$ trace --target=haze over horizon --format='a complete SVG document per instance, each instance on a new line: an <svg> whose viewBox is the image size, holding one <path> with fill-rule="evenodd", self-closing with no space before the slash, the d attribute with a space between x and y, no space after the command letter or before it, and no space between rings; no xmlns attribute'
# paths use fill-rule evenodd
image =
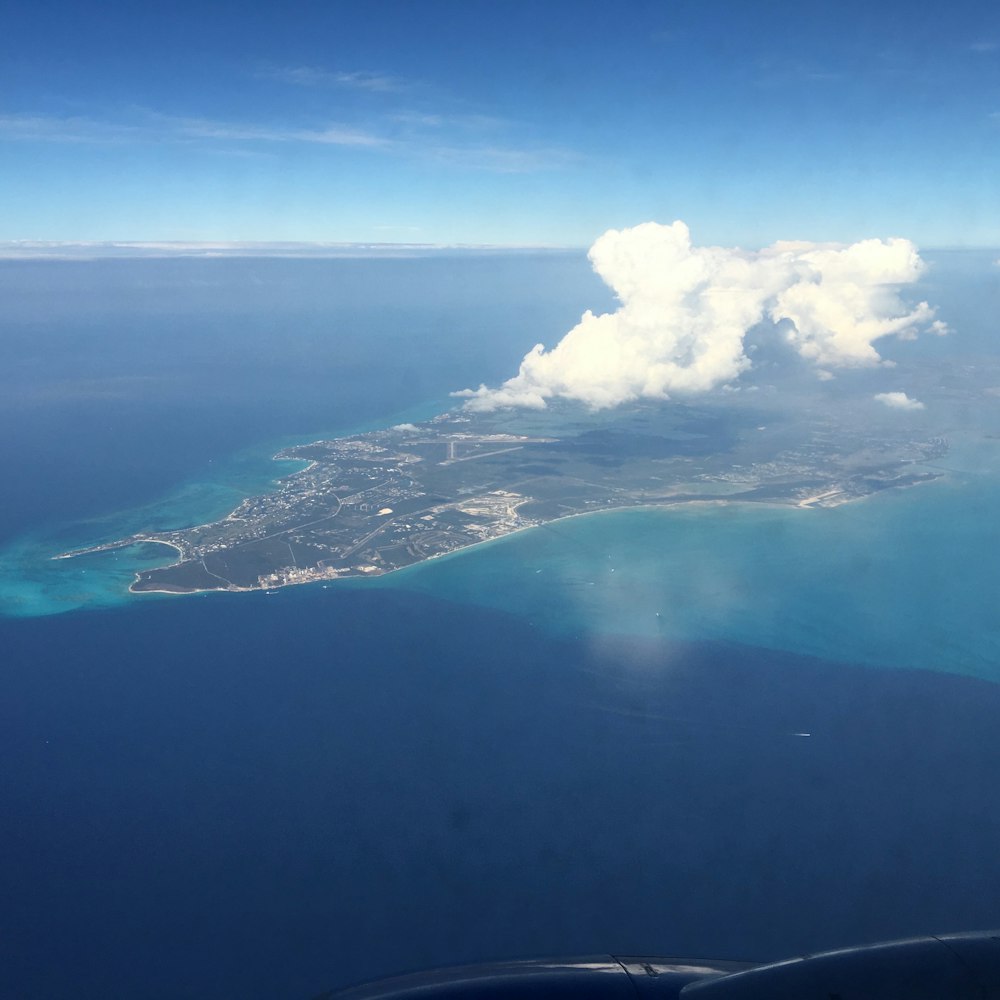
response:
<svg viewBox="0 0 1000 1000"><path fill-rule="evenodd" d="M1000 245L1000 171L993 169L1000 140L1000 15L985 3L910 4L902 18L894 5L846 4L629 3L625 13L605 3L411 4L389 0L366 5L302 2L280 10L186 3L137 7L53 1L11 13L2 40L0 241L329 242L589 246L603 231L684 218L701 244L758 248L780 240L839 241L900 237L922 246Z"/></svg>

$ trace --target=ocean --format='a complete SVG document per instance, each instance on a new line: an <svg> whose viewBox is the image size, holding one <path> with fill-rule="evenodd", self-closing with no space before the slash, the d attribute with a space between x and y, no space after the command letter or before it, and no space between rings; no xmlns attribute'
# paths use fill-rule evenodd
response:
<svg viewBox="0 0 1000 1000"><path fill-rule="evenodd" d="M950 447L937 482L830 509L715 506L617 512L559 522L373 580L251 594L134 597L125 592L135 568L165 557L159 546L56 563L47 554L150 526L165 527L218 517L282 472L269 456L284 444L427 417L452 404L450 390L503 380L534 342L554 343L585 310L613 307L581 253L429 255L407 259L15 261L0 262L0 577L0 997L295 997L406 969L500 957L617 952L761 959L909 934L1000 925L1000 802L992 783L1000 758L998 507L1000 489L1000 424L992 394L954 399L947 417ZM940 253L922 289L956 330L953 337L896 349L959 366L994 357L995 254Z"/></svg>

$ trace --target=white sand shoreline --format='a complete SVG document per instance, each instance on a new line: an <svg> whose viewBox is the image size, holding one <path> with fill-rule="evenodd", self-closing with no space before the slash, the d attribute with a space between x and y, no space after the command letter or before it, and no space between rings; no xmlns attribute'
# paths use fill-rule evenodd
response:
<svg viewBox="0 0 1000 1000"><path fill-rule="evenodd" d="M163 594L178 596L201 593L244 593L274 591L294 586L303 586L322 582L335 584L347 580L374 580L417 569L425 563L463 554L474 549L511 538L522 533L578 518L640 510L677 510L698 507L716 507L740 505L759 507L812 510L817 508L794 501L759 501L734 499L720 497L682 500L673 503L665 502L619 506L576 512L534 524L527 524L496 536L475 541L446 552L436 553L410 565L369 573L352 573L337 577L323 577L250 587L231 585L227 587L180 590L133 590L134 585L140 581L139 572L129 589L132 594ZM172 546L182 555L180 547L159 539L148 539ZM168 569L182 564L183 558L173 563L157 569ZM532 502L528 498L523 503Z"/></svg>
<svg viewBox="0 0 1000 1000"><path fill-rule="evenodd" d="M850 496L837 489L832 489L804 498L756 500L731 496L705 497L607 507L567 514L549 520L521 526L495 536L474 541L449 551L436 553L408 565L369 573L355 572L333 577L323 576L255 586L241 586L231 583L225 587L211 588L134 590L135 585L142 579L138 571L128 591L134 594L165 594L175 596L204 593L242 593L274 591L288 587L321 583L336 583L343 580L373 580L408 571L416 571L423 563L460 555L478 547L505 540L521 533L578 518L640 510L674 510L738 506L793 510L824 510L862 501L888 491L880 490L860 496ZM185 552L180 546L163 538L147 537L135 537L121 543L61 555L52 558L65 558L90 552L105 551L149 542L166 545L174 549L180 557L175 562L155 569L168 569L183 564ZM530 497L515 505L516 509L533 501Z"/></svg>

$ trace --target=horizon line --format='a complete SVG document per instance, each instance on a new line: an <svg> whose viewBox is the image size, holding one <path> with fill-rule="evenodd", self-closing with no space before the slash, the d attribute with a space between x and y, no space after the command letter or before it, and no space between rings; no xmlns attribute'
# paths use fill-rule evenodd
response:
<svg viewBox="0 0 1000 1000"><path fill-rule="evenodd" d="M102 259L249 258L324 259L376 257L400 257L456 253L587 253L589 245L538 243L434 243L362 241L253 240L239 241L209 240L20 240L0 240L0 260L97 260ZM950 251L1000 251L1000 244L978 244L921 245L920 252Z"/></svg>
<svg viewBox="0 0 1000 1000"><path fill-rule="evenodd" d="M358 241L307 241L135 240L63 240L0 240L0 260L31 259L107 259L132 257L153 258L194 257L257 257L328 258L362 256L431 254L454 251L488 253L521 252L586 252L587 246L553 244L431 243Z"/></svg>

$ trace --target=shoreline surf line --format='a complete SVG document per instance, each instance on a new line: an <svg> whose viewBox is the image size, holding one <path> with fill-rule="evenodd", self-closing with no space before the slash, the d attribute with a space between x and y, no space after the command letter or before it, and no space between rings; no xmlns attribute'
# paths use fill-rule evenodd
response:
<svg viewBox="0 0 1000 1000"><path fill-rule="evenodd" d="M177 596L205 593L248 593L280 590L289 587L321 583L336 583L342 580L375 580L417 569L422 564L459 555L488 544L505 540L527 531L543 528L576 518L641 510L677 510L699 507L716 507L741 506L774 509L810 511L832 509L857 503L890 491L938 481L947 477L942 475L929 480L892 487L855 497L842 494L835 502L820 506L815 503L816 497L782 500L775 499L763 500L742 499L735 497L701 498L664 502L617 506L588 511L579 511L534 524L527 524L493 537L473 541L446 552L435 553L409 565L373 572L348 572L335 576L318 575L313 578L254 586L239 586L232 583L229 587L207 588L194 588L187 590L133 590L134 585L139 582L141 574L137 573L127 592L138 595L160 593ZM157 569L168 569L182 564L184 560L180 559L174 563ZM173 547L182 555L181 550L170 542L162 542ZM532 502L527 498L523 503Z"/></svg>

